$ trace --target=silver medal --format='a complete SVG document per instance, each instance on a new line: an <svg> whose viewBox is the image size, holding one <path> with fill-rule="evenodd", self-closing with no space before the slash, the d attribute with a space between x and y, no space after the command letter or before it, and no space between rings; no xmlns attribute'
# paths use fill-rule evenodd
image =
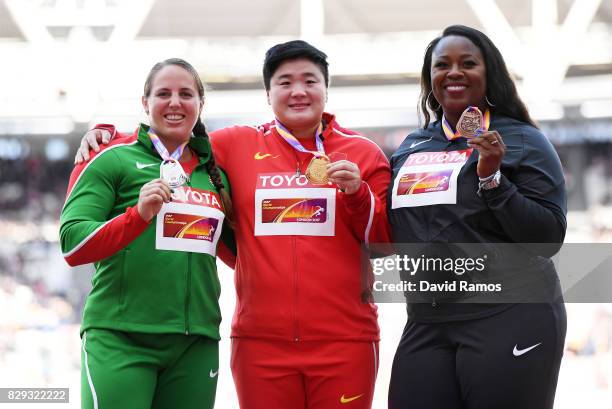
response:
<svg viewBox="0 0 612 409"><path fill-rule="evenodd" d="M165 160L160 167L160 177L168 183L171 188L177 188L186 184L188 179L182 167L177 160Z"/></svg>

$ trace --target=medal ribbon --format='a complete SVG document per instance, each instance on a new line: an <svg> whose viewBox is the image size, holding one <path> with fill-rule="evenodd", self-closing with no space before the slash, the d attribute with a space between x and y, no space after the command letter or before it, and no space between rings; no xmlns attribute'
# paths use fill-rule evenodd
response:
<svg viewBox="0 0 612 409"><path fill-rule="evenodd" d="M310 151L303 147L303 146L296 137L292 135L290 131L276 118L275 120L276 126L277 131L282 138L291 146L295 149L301 152L308 153L312 153L316 157L320 157L324 156L325 152L323 144L321 137L323 131L323 127L322 123L320 123L315 133L315 139L317 151Z"/></svg>
<svg viewBox="0 0 612 409"><path fill-rule="evenodd" d="M148 132L148 135L154 147L164 161L170 160L174 160L178 162L183 152L185 147L188 143L188 140L182 144L171 154L169 152L160 139L155 133L151 127Z"/></svg>
<svg viewBox="0 0 612 409"><path fill-rule="evenodd" d="M464 137L457 131L453 132L452 128L443 114L442 121L442 127L445 135L448 140L451 141L458 138ZM478 133L485 131L488 131L490 124L490 111L488 108L483 115L483 123ZM468 106L467 111L473 111L479 109L476 107Z"/></svg>

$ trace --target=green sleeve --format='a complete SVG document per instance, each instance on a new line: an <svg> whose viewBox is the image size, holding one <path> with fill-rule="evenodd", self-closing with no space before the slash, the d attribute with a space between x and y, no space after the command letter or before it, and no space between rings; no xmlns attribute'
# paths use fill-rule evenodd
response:
<svg viewBox="0 0 612 409"><path fill-rule="evenodd" d="M117 187L119 182L121 165L119 157L114 150L110 149L101 153L90 162L75 168L70 180L75 180L69 190L66 201L60 216L60 240L62 252L67 256L76 251L86 242L92 239L104 226L108 221L115 205Z"/></svg>

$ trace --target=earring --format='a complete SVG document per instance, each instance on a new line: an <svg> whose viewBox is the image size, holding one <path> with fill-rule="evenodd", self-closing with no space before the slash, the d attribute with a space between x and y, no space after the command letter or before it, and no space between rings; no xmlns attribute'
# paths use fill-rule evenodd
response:
<svg viewBox="0 0 612 409"><path fill-rule="evenodd" d="M433 107L429 99L432 95L433 90L431 90L428 95L427 97L427 101L430 108L434 111L435 111L439 110L441 106L438 101L435 99L435 95L434 97L434 99L437 103L438 102L438 107L436 108Z"/></svg>
<svg viewBox="0 0 612 409"><path fill-rule="evenodd" d="M488 96L485 96L485 100L488 105L492 107L495 107L495 103L494 105L493 103L489 101Z"/></svg>

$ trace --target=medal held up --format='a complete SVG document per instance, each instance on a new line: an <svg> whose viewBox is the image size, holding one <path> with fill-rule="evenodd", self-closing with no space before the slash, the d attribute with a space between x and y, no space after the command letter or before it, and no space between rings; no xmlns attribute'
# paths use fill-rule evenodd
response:
<svg viewBox="0 0 612 409"><path fill-rule="evenodd" d="M313 185L323 185L329 182L327 174L327 166L330 162L329 158L324 155L318 157L314 157L309 164L307 168L305 176Z"/></svg>
<svg viewBox="0 0 612 409"><path fill-rule="evenodd" d="M151 127L148 132L148 135L154 147L163 160L162 164L160 166L160 178L167 182L169 186L173 189L186 185L188 183L189 179L179 162L179 160L187 143L187 142L181 144L171 155Z"/></svg>
<svg viewBox="0 0 612 409"><path fill-rule="evenodd" d="M478 134L482 132L483 126L483 116L480 110L476 107L469 106L462 114L457 124L456 128L460 135L467 138L478 136Z"/></svg>
<svg viewBox="0 0 612 409"><path fill-rule="evenodd" d="M170 158L163 161L160 167L160 178L167 182L169 186L173 189L186 185L188 181L188 178L182 167L178 161Z"/></svg>
<svg viewBox="0 0 612 409"><path fill-rule="evenodd" d="M308 180L314 185L325 185L329 183L327 175L327 166L330 162L330 158L325 155L325 153L321 136L324 127L320 124L315 133L315 139L317 151L310 151L304 148L297 138L276 119L276 125L279 135L291 146L298 151L303 152L308 152L314 155L307 168L305 175Z"/></svg>
<svg viewBox="0 0 612 409"><path fill-rule="evenodd" d="M486 110L484 114L476 107L472 106L468 106L463 112L456 125L456 132L454 132L444 116L442 122L442 127L448 140L453 140L462 137L469 139L478 136L483 132L488 130L490 123L490 111Z"/></svg>

